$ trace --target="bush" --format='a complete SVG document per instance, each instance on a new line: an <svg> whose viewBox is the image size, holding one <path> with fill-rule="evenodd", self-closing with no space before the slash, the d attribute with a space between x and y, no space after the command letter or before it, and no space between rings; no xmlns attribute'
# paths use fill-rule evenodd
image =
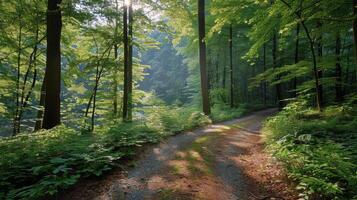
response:
<svg viewBox="0 0 357 200"><path fill-rule="evenodd" d="M304 103L299 102L291 104L275 117L269 119L264 126L264 134L268 145L268 149L283 163L289 174L297 183L297 189L301 192L301 196L305 199L350 199L357 194L357 161L356 157L357 153L357 130L356 115L351 106L332 107L326 108L323 114L305 107Z"/></svg>
<svg viewBox="0 0 357 200"><path fill-rule="evenodd" d="M214 107L213 105L211 117L213 121L218 122L233 119L241 116L247 113L248 111L248 109L246 105L242 105L237 108L231 108L227 105L223 104L216 104Z"/></svg>

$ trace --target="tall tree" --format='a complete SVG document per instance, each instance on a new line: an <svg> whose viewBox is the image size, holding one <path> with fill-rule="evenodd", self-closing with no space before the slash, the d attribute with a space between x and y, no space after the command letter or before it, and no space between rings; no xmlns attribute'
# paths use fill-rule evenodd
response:
<svg viewBox="0 0 357 200"><path fill-rule="evenodd" d="M127 121L128 122L132 120L132 65L132 47L133 49L132 38L133 34L132 30L133 26L132 1L128 0L129 1L125 1L124 10L123 22L124 48L124 84L123 107L123 121ZM129 18L129 23L128 21Z"/></svg>
<svg viewBox="0 0 357 200"><path fill-rule="evenodd" d="M335 53L336 59L335 74L336 78L335 91L335 98L336 102L340 102L343 100L342 81L342 77L341 58L341 40L340 35L341 34L337 33L336 40L336 46Z"/></svg>
<svg viewBox="0 0 357 200"><path fill-rule="evenodd" d="M231 99L230 100L230 105L232 109L234 106L234 83L233 76L234 78L233 65L233 29L232 24L230 24L229 33L229 43L230 61L230 95Z"/></svg>
<svg viewBox="0 0 357 200"><path fill-rule="evenodd" d="M132 121L133 98L133 10L132 1L134 0L127 0L129 1L128 10L128 19L129 17L128 28L129 43L128 54L128 99L128 106L127 121Z"/></svg>
<svg viewBox="0 0 357 200"><path fill-rule="evenodd" d="M123 33L124 53L124 85L123 104L123 120L126 120L128 111L128 72L129 68L128 63L129 65L128 58L128 50L129 46L128 41L128 9L126 4L124 1L123 12Z"/></svg>
<svg viewBox="0 0 357 200"><path fill-rule="evenodd" d="M119 65L118 67L119 62L115 64L113 76L113 114L115 118L117 117L118 113L118 72ZM119 22L117 15L115 18L115 25L114 38L115 42L114 47L114 58L116 62L118 59L118 52L119 48L118 44ZM115 10L118 14L119 12L119 7L118 0L116 0L115 3Z"/></svg>
<svg viewBox="0 0 357 200"><path fill-rule="evenodd" d="M278 66L278 60L277 56L278 52L278 37L276 33L274 33L272 42L273 42L272 56L273 62L273 67L275 70ZM282 96L281 89L281 84L279 83L277 84L276 85L276 96L280 110L281 109L283 108ZM280 75L279 75L275 78L278 80L280 79Z"/></svg>
<svg viewBox="0 0 357 200"><path fill-rule="evenodd" d="M300 35L300 25L301 24L297 23L296 29L296 33L295 50L295 55L294 62L296 65L299 61L299 51ZM294 97L297 97L297 77L294 77L293 82L293 91L294 89L293 93Z"/></svg>
<svg viewBox="0 0 357 200"><path fill-rule="evenodd" d="M264 73L267 69L266 68L266 62L267 64L266 59L267 61L266 56L266 43L264 43L263 46L263 71ZM263 81L263 100L265 106L267 103L267 85L266 81Z"/></svg>
<svg viewBox="0 0 357 200"><path fill-rule="evenodd" d="M355 17L353 21L353 25L354 41L354 47L355 59L356 67L355 65L356 69L356 77L357 75L357 17L356 19L357 13L357 0L351 0L354 2L352 4L353 8L353 13Z"/></svg>
<svg viewBox="0 0 357 200"><path fill-rule="evenodd" d="M201 86L201 90L202 100L203 112L207 115L211 114L210 113L210 101L209 97L208 80L208 76L206 64L206 54L205 27L205 0L198 0L198 17L199 37L199 60L200 66Z"/></svg>
<svg viewBox="0 0 357 200"><path fill-rule="evenodd" d="M318 31L320 31L319 35L317 39L317 49L319 62L321 63L323 58L323 46L322 42L323 38L322 36L323 36L321 29L322 29L322 25L321 21L318 21L317 23L317 27ZM324 102L323 97L323 88L322 84L319 84L318 89L319 99L319 103L322 108ZM318 70L318 78L321 79L323 78L323 70L322 72L321 67L320 65L320 70Z"/></svg>
<svg viewBox="0 0 357 200"><path fill-rule="evenodd" d="M60 46L62 23L62 16L60 6L62 0L48 0L47 17L47 53L46 60L45 83L45 107L43 123L43 128L48 129L52 128L60 124L60 102L61 68L61 53Z"/></svg>

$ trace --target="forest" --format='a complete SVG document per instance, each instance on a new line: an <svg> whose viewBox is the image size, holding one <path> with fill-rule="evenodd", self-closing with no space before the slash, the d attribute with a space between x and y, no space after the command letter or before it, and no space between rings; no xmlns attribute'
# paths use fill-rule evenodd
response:
<svg viewBox="0 0 357 200"><path fill-rule="evenodd" d="M291 199L308 200L357 199L357 0L0 0L0 200L30 199L41 200L133 199L172 200Z"/></svg>

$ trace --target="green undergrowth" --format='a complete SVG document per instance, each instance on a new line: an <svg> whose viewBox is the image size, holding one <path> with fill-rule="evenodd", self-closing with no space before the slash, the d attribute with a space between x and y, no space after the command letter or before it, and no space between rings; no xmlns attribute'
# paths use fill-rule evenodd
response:
<svg viewBox="0 0 357 200"><path fill-rule="evenodd" d="M332 106L325 108L321 114L315 110L307 108L304 103L298 102L288 106L276 116L269 119L264 126L264 132L268 146L267 149L272 152L274 156L280 160L284 165L291 178L296 181L298 190L302 199L357 199L357 107L350 104L345 104L342 106Z"/></svg>
<svg viewBox="0 0 357 200"><path fill-rule="evenodd" d="M212 109L212 114L210 115L211 119L215 122L219 122L228 120L240 117L249 113L253 111L261 110L268 107L261 104L256 104L252 105L246 104L242 104L234 108L230 108L230 106L225 104L215 104Z"/></svg>
<svg viewBox="0 0 357 200"><path fill-rule="evenodd" d="M76 183L81 178L92 176L100 176L107 171L120 166L121 160L125 158L130 158L135 155L137 148L143 144L159 142L163 138L173 134L177 132L207 124L211 122L208 117L192 109L159 107L146 112L147 117L142 121L138 120L134 123L122 123L118 122L116 125L97 127L93 133L83 132L64 126L59 126L51 130L43 131L31 134L24 134L9 138L4 138L0 139L0 151L2 154L0 158L0 199L46 199Z"/></svg>

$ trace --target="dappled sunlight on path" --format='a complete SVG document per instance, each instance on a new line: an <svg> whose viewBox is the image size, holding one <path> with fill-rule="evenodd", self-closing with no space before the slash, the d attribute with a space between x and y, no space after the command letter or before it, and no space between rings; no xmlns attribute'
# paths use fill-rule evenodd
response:
<svg viewBox="0 0 357 200"><path fill-rule="evenodd" d="M275 108L252 114L246 117L205 127L194 131L185 133L172 137L155 147L151 148L145 156L137 161L133 169L129 169L128 173L117 179L108 178L108 180L98 183L99 190L98 194L89 199L118 200L122 199L135 200L147 199L151 200L173 200L178 199L183 200L187 199L222 200L251 199L278 197L283 197L287 199L292 199L289 192L282 193L283 190L287 190L287 186L281 179L283 175L276 164L271 164L271 158L262 152L261 139L257 134L264 119L276 112ZM271 180L280 180L271 188L267 187ZM266 169L273 170L274 176L268 175Z"/></svg>

